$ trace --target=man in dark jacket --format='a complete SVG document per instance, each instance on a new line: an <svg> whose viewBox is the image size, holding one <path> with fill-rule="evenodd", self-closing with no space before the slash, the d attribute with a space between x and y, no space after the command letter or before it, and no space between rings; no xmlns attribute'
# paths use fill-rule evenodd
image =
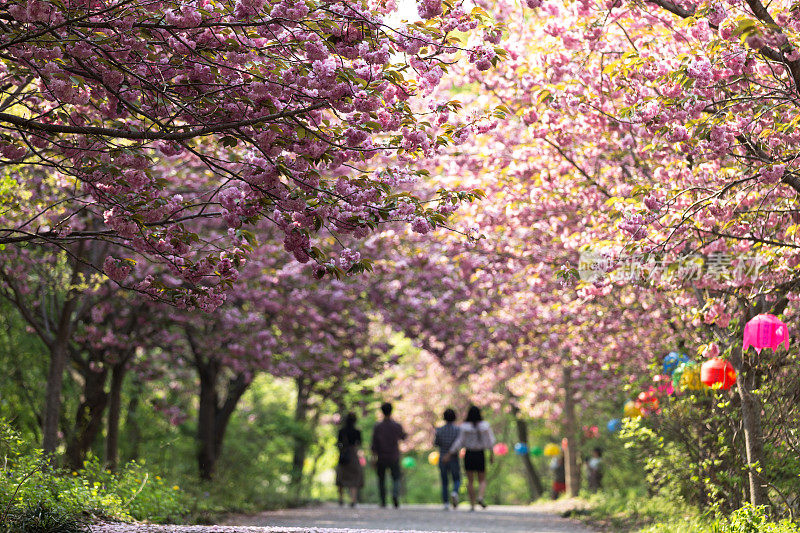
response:
<svg viewBox="0 0 800 533"><path fill-rule="evenodd" d="M407 436L401 425L391 418L392 408L391 403L385 403L380 407L384 417L382 421L374 426L371 447L375 457L380 499L382 508L386 506L386 485L385 478L387 469L391 471L392 481L392 494L394 507L399 507L400 476L401 478L399 442Z"/></svg>

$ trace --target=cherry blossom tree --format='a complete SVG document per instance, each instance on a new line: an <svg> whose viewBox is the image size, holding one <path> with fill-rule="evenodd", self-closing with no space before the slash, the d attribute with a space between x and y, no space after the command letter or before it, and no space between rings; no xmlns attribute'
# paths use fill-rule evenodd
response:
<svg viewBox="0 0 800 533"><path fill-rule="evenodd" d="M390 27L382 20L391 7L360 2L328 1L311 2L246 0L234 3L194 2L75 2L10 0L4 3L0 103L0 151L5 170L0 190L7 205L0 223L0 244L30 243L57 246L104 239L131 251L107 257L100 268L120 282L141 257L166 264L184 284L164 285L157 276L139 287L179 301L188 296L213 309L221 301L207 285L214 280L231 281L235 276L219 266L242 258L245 251L232 241L263 219L279 230L285 249L301 262L325 262L326 253L311 241L322 230L361 238L386 219L423 219L437 225L442 220L439 207L474 195L442 192L424 201L413 195L397 198L395 188L416 178L407 163L449 141L455 128L434 132L427 119L448 115L458 103L444 101L422 110L412 99L435 86L460 48L483 70L497 60L497 53L490 44L464 48L453 32L473 30L487 19L479 8L468 14L461 3L424 2L419 23ZM201 220L213 220L230 228L231 240L203 233ZM369 161L387 152L401 153L399 166L375 168Z"/></svg>

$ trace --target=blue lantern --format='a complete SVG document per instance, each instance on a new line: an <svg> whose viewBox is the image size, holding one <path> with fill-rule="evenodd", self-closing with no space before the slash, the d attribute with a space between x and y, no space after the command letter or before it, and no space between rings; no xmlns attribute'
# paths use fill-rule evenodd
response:
<svg viewBox="0 0 800 533"><path fill-rule="evenodd" d="M607 424L607 428L609 432L614 433L620 430L621 428L621 420L617 418L615 418L610 420Z"/></svg>
<svg viewBox="0 0 800 533"><path fill-rule="evenodd" d="M688 356L675 352L671 352L663 359L663 373L671 376L674 371L675 371L679 364L689 361Z"/></svg>
<svg viewBox="0 0 800 533"><path fill-rule="evenodd" d="M524 443L519 442L514 445L514 449L516 454L520 455L524 455L528 454L528 446Z"/></svg>

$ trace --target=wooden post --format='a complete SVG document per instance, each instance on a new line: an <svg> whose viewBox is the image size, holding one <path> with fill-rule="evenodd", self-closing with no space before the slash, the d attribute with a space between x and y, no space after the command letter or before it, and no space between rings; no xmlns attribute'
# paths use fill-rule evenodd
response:
<svg viewBox="0 0 800 533"><path fill-rule="evenodd" d="M573 385L571 369L568 360L563 368L564 403L563 420L564 437L562 444L565 460L565 467L567 490L572 497L578 496L581 482L580 475L580 471L577 460L578 456L578 448L577 427L575 415L575 406Z"/></svg>

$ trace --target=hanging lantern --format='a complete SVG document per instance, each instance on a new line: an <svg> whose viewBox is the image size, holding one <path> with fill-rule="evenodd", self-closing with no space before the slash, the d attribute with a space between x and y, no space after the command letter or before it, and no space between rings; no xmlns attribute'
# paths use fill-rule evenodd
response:
<svg viewBox="0 0 800 533"><path fill-rule="evenodd" d="M416 461L414 457L408 456L406 456L402 458L401 464L403 468L414 468L416 465Z"/></svg>
<svg viewBox="0 0 800 533"><path fill-rule="evenodd" d="M686 390L697 391L705 389L706 387L702 382L700 378L700 366L695 362L690 361L680 364L673 374L673 385L679 390Z"/></svg>
<svg viewBox="0 0 800 533"><path fill-rule="evenodd" d="M596 426L583 426L582 429L585 438L589 439L599 437L599 428Z"/></svg>
<svg viewBox="0 0 800 533"><path fill-rule="evenodd" d="M637 418L642 416L642 412L640 408L636 404L636 403L632 401L628 401L625 405L623 409L624 415L627 418Z"/></svg>
<svg viewBox="0 0 800 533"><path fill-rule="evenodd" d="M758 354L764 348L769 348L774 350L783 344L787 350L789 347L789 337L787 325L772 314L761 314L754 317L745 325L744 332L743 351L746 351L752 345Z"/></svg>
<svg viewBox="0 0 800 533"><path fill-rule="evenodd" d="M556 444L552 443L548 443L543 450L543 454L548 457L554 457L560 455L562 449Z"/></svg>
<svg viewBox="0 0 800 533"><path fill-rule="evenodd" d="M607 424L607 428L609 432L614 433L620 430L621 428L621 420L617 418L615 418L610 420Z"/></svg>
<svg viewBox="0 0 800 533"><path fill-rule="evenodd" d="M671 352L666 356L664 357L663 364L663 373L667 375L671 375L681 363L689 361L688 355L681 354L677 352Z"/></svg>
<svg viewBox="0 0 800 533"><path fill-rule="evenodd" d="M432 451L428 456L428 460L429 464L436 466L439 463L440 455L438 451Z"/></svg>
<svg viewBox="0 0 800 533"><path fill-rule="evenodd" d="M729 361L716 357L703 363L701 370L701 378L702 383L710 387L724 390L728 390L736 381L736 372L732 365Z"/></svg>
<svg viewBox="0 0 800 533"><path fill-rule="evenodd" d="M657 375L653 377L653 381L657 384L656 389L657 394L667 396L674 394L674 388L671 376L663 375Z"/></svg>
<svg viewBox="0 0 800 533"><path fill-rule="evenodd" d="M649 413L657 411L659 406L659 398L655 395L654 388L648 391L644 391L639 394L635 403L642 413Z"/></svg>
<svg viewBox="0 0 800 533"><path fill-rule="evenodd" d="M528 447L526 443L519 442L514 445L514 450L517 455L527 455L528 451Z"/></svg>
<svg viewBox="0 0 800 533"><path fill-rule="evenodd" d="M536 445L535 445L530 448L530 455L534 457L538 457L543 455L544 451L543 447Z"/></svg>
<svg viewBox="0 0 800 533"><path fill-rule="evenodd" d="M365 467L367 463L366 458L363 456L359 456L359 464L363 467Z"/></svg>
<svg viewBox="0 0 800 533"><path fill-rule="evenodd" d="M503 443L499 442L494 445L493 450L495 455L499 456L503 456L507 454L509 449L507 445Z"/></svg>
<svg viewBox="0 0 800 533"><path fill-rule="evenodd" d="M462 448L459 452L459 456L462 460L465 457L466 453L466 449L464 448Z"/></svg>

